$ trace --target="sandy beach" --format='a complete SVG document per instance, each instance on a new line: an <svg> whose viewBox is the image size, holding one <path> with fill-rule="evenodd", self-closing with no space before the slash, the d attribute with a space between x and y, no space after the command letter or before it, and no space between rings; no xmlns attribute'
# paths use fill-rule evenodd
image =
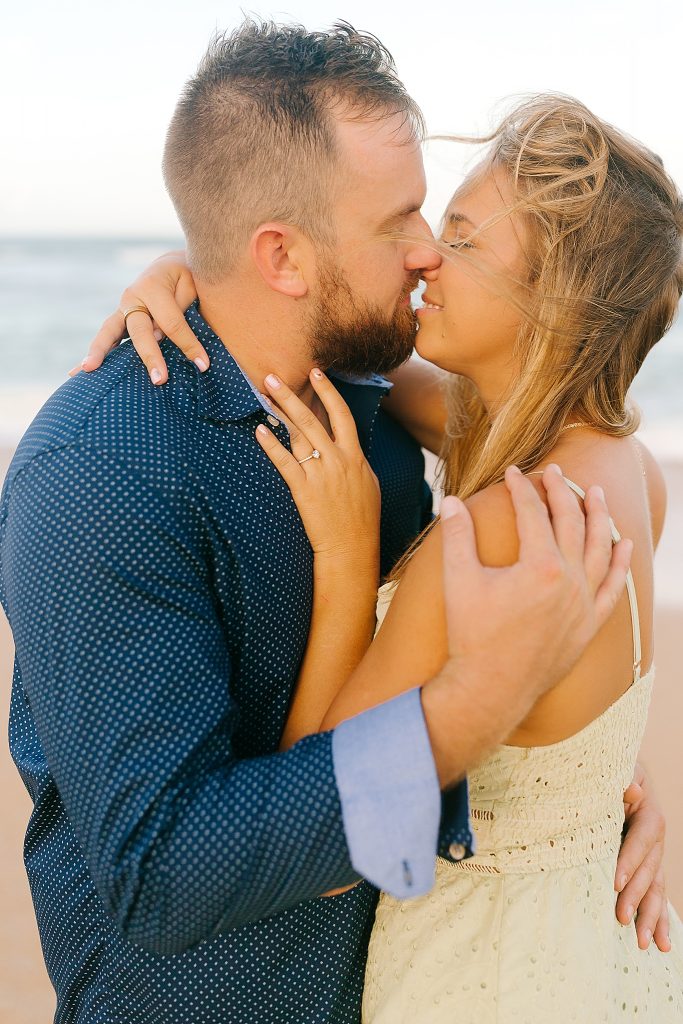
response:
<svg viewBox="0 0 683 1024"><path fill-rule="evenodd" d="M683 460L672 459L668 454L662 459L670 497L667 525L657 558L657 683L642 755L642 759L655 783L667 816L668 826L666 863L669 891L673 903L683 912L683 782L683 745L681 741L681 723L683 719L683 691L680 666L683 660L683 532ZM0 833L0 870L3 880L3 924L0 936L0 1022L10 1024L47 1024L54 1012L54 997L44 967L27 883L22 862L23 835L30 812L30 800L9 757L7 742L5 738L0 745L0 790L3 794L3 828ZM0 611L0 688L3 722L7 720L11 681L12 645L8 624ZM3 477L11 456L11 446L0 447L0 481Z"/></svg>

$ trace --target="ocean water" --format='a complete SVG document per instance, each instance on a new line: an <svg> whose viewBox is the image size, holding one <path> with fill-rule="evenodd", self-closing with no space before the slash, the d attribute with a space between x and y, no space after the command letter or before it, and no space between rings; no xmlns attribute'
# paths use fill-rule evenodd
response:
<svg viewBox="0 0 683 1024"><path fill-rule="evenodd" d="M154 258L167 250L183 246L181 238L117 239L22 239L0 240L0 440L17 439L48 394L64 381L69 369L80 362L103 319L116 308L121 291ZM649 356L633 386L633 395L643 411L644 433L658 451L683 457L683 317Z"/></svg>

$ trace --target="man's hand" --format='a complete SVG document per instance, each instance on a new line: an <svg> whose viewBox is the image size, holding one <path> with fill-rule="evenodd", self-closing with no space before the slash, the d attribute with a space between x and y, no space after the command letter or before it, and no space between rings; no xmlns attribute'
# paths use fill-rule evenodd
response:
<svg viewBox="0 0 683 1024"><path fill-rule="evenodd" d="M548 466L543 475L548 504L547 509L530 481L513 466L506 472L506 483L514 506L520 543L518 562L506 568L483 567L478 557L473 524L466 506L455 497L447 497L442 505L445 594L450 658L439 675L422 688L423 706L441 785L448 786L461 777L467 768L511 732L540 696L567 675L593 637L611 615L624 587L633 545L626 539L613 546L608 511L600 488L589 488L585 503L585 516L557 466Z"/></svg>
<svg viewBox="0 0 683 1024"><path fill-rule="evenodd" d="M624 794L626 822L626 832L617 863L614 889L620 893L616 905L616 915L621 924L628 925L637 911L636 926L639 948L647 949L653 937L661 952L670 952L668 905L666 896L662 863L665 832L665 820L652 789L641 766L637 765L633 781Z"/></svg>

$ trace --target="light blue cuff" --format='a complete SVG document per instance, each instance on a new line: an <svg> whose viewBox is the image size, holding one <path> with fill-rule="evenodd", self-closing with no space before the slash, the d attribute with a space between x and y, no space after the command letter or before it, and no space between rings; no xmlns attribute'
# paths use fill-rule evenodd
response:
<svg viewBox="0 0 683 1024"><path fill-rule="evenodd" d="M352 866L368 881L398 898L416 897L429 891L434 883L436 851L441 812L441 793L421 704L420 689L416 688L340 724L334 731L332 739L333 764L342 807L342 815Z"/></svg>

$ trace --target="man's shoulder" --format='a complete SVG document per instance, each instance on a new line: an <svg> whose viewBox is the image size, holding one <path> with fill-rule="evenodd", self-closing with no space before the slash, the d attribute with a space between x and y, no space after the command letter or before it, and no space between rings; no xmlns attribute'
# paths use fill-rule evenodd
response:
<svg viewBox="0 0 683 1024"><path fill-rule="evenodd" d="M6 487L37 459L43 461L52 454L66 450L93 449L138 467L144 473L163 461L167 474L173 463L187 461L181 450L183 430L179 427L178 402L166 389L154 387L132 346L124 345L111 354L100 369L90 374L82 372L69 380L53 393L34 419L19 443L7 475Z"/></svg>

